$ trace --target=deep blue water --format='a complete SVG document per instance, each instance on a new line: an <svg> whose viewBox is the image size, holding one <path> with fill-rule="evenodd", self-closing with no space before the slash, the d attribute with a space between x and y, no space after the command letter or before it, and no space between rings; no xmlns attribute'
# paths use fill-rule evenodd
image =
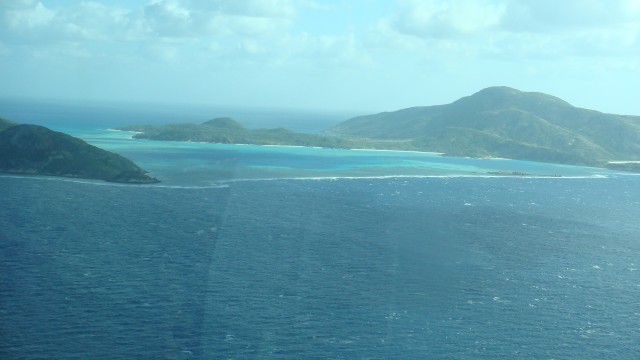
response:
<svg viewBox="0 0 640 360"><path fill-rule="evenodd" d="M98 185L46 179L0 177L0 308L0 357L4 359L35 358L203 359L208 358L557 358L638 358L640 354L639 251L639 178L577 179L468 178L244 181L218 188L190 189Z"/></svg>
<svg viewBox="0 0 640 360"><path fill-rule="evenodd" d="M243 359L247 358L440 359L520 358L529 359L640 359L640 259L640 177L596 169L504 160L445 158L430 154L134 141L125 133L76 127L74 122L53 124L94 144L128 156L163 181L160 185L126 186L93 181L0 175L0 359ZM532 177L488 177L492 171L526 171Z"/></svg>

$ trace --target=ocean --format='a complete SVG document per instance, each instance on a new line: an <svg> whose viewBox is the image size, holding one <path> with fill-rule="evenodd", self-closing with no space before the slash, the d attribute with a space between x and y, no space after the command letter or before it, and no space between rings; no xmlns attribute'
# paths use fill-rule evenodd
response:
<svg viewBox="0 0 640 360"><path fill-rule="evenodd" d="M131 140L131 133L108 130L113 125L77 126L80 120L47 124L107 149L126 155L164 182L156 185L123 185L87 180L0 174L0 359L312 359L483 359L494 358L561 359L640 359L640 262L640 177L601 169L496 159L450 158L421 153L160 142ZM531 175L516 177L498 174L517 170Z"/></svg>

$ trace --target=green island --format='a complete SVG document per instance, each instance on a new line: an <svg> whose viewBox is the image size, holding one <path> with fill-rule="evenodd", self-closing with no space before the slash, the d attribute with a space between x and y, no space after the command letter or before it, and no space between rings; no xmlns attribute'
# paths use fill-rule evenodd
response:
<svg viewBox="0 0 640 360"><path fill-rule="evenodd" d="M102 180L112 182L136 184L146 184L160 182L150 176L131 161L122 156L96 147L86 143L82 140L60 132L56 132L40 125L18 124L0 118L0 172L15 174L24 174L45 175Z"/></svg>
<svg viewBox="0 0 640 360"><path fill-rule="evenodd" d="M162 125L138 125L119 127L118 130L138 132L133 137L137 139L142 139L166 141L205 142L210 143L233 144L271 145L316 147L346 149L358 148L377 149L401 148L402 141L395 141L390 145L388 141L362 138L301 133L282 128L268 129L248 129L235 120L227 117L223 117L210 120L200 124L187 123Z"/></svg>
<svg viewBox="0 0 640 360"><path fill-rule="evenodd" d="M348 149L376 149L433 152L449 156L465 156L483 158L500 158L599 167L617 170L640 172L640 166L634 162L640 160L640 117L635 116L608 114L573 106L557 97L541 93L521 91L506 87L490 87L446 105L414 107L396 111L356 117L343 122L321 134L306 134L283 129L249 129L230 118L218 118L199 124L139 125L122 127L118 129L137 132L134 138L139 139L237 144L302 146Z"/></svg>

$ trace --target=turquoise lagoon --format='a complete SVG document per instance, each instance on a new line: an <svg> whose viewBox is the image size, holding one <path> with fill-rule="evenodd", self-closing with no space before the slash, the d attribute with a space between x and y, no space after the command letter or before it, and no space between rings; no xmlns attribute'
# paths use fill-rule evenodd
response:
<svg viewBox="0 0 640 360"><path fill-rule="evenodd" d="M327 180L345 178L416 178L439 177L500 177L509 176L500 173L517 172L526 173L528 177L553 177L575 178L616 176L617 172L597 168L493 158L489 159L448 157L436 153L354 149L350 150L285 146L267 146L138 140L131 137L136 133L106 129L85 129L59 128L59 130L81 138L94 145L129 157L163 182L160 186L211 186L230 181L284 179L306 179Z"/></svg>

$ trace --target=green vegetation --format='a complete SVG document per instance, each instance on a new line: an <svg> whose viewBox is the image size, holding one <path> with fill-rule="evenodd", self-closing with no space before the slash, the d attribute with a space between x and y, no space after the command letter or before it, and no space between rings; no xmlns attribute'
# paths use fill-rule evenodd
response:
<svg viewBox="0 0 640 360"><path fill-rule="evenodd" d="M360 146L373 147L381 141L363 139L351 140L347 138L341 137L299 133L282 128L272 129L261 129L251 130L246 128L231 118L217 118L201 124L138 125L119 128L120 130L140 132L133 137L139 139L171 141L205 142L231 144L279 145L337 148L352 148Z"/></svg>
<svg viewBox="0 0 640 360"><path fill-rule="evenodd" d="M43 126L22 124L8 127L0 132L0 172L48 175L106 180L111 182L134 183L155 183L159 181L149 176L131 161L119 155L100 149L81 140L59 132L52 131Z"/></svg>
<svg viewBox="0 0 640 360"><path fill-rule="evenodd" d="M402 140L410 143L412 147L422 150L440 152L455 156L488 156L548 162L600 166L607 167L610 160L623 159L640 160L640 117L606 114L591 110L574 107L558 98L540 93L528 93L505 87L492 87L445 105L412 108L353 118L327 131L336 135L381 140Z"/></svg>
<svg viewBox="0 0 640 360"><path fill-rule="evenodd" d="M247 129L243 126L233 119L228 117L220 117L222 118L217 118L204 122L202 125L210 126L216 129L224 129L234 131L232 130L239 131L246 131Z"/></svg>
<svg viewBox="0 0 640 360"><path fill-rule="evenodd" d="M141 132L133 137L139 139L268 145L290 145L335 148L358 148L423 151L436 152L451 156L496 157L556 163L596 166L638 171L638 166L610 164L613 160L640 160L640 117L609 114L575 107L560 99L546 94L523 92L506 87L491 87L447 105L416 107L396 111L357 117L346 121L327 131L327 135L302 134L283 129L266 129L250 130L230 118L217 118L201 124L144 125L124 127L120 129Z"/></svg>
<svg viewBox="0 0 640 360"><path fill-rule="evenodd" d="M640 172L640 163L638 162L616 162L612 163L609 163L605 166L608 168L614 170L626 171L631 172Z"/></svg>

